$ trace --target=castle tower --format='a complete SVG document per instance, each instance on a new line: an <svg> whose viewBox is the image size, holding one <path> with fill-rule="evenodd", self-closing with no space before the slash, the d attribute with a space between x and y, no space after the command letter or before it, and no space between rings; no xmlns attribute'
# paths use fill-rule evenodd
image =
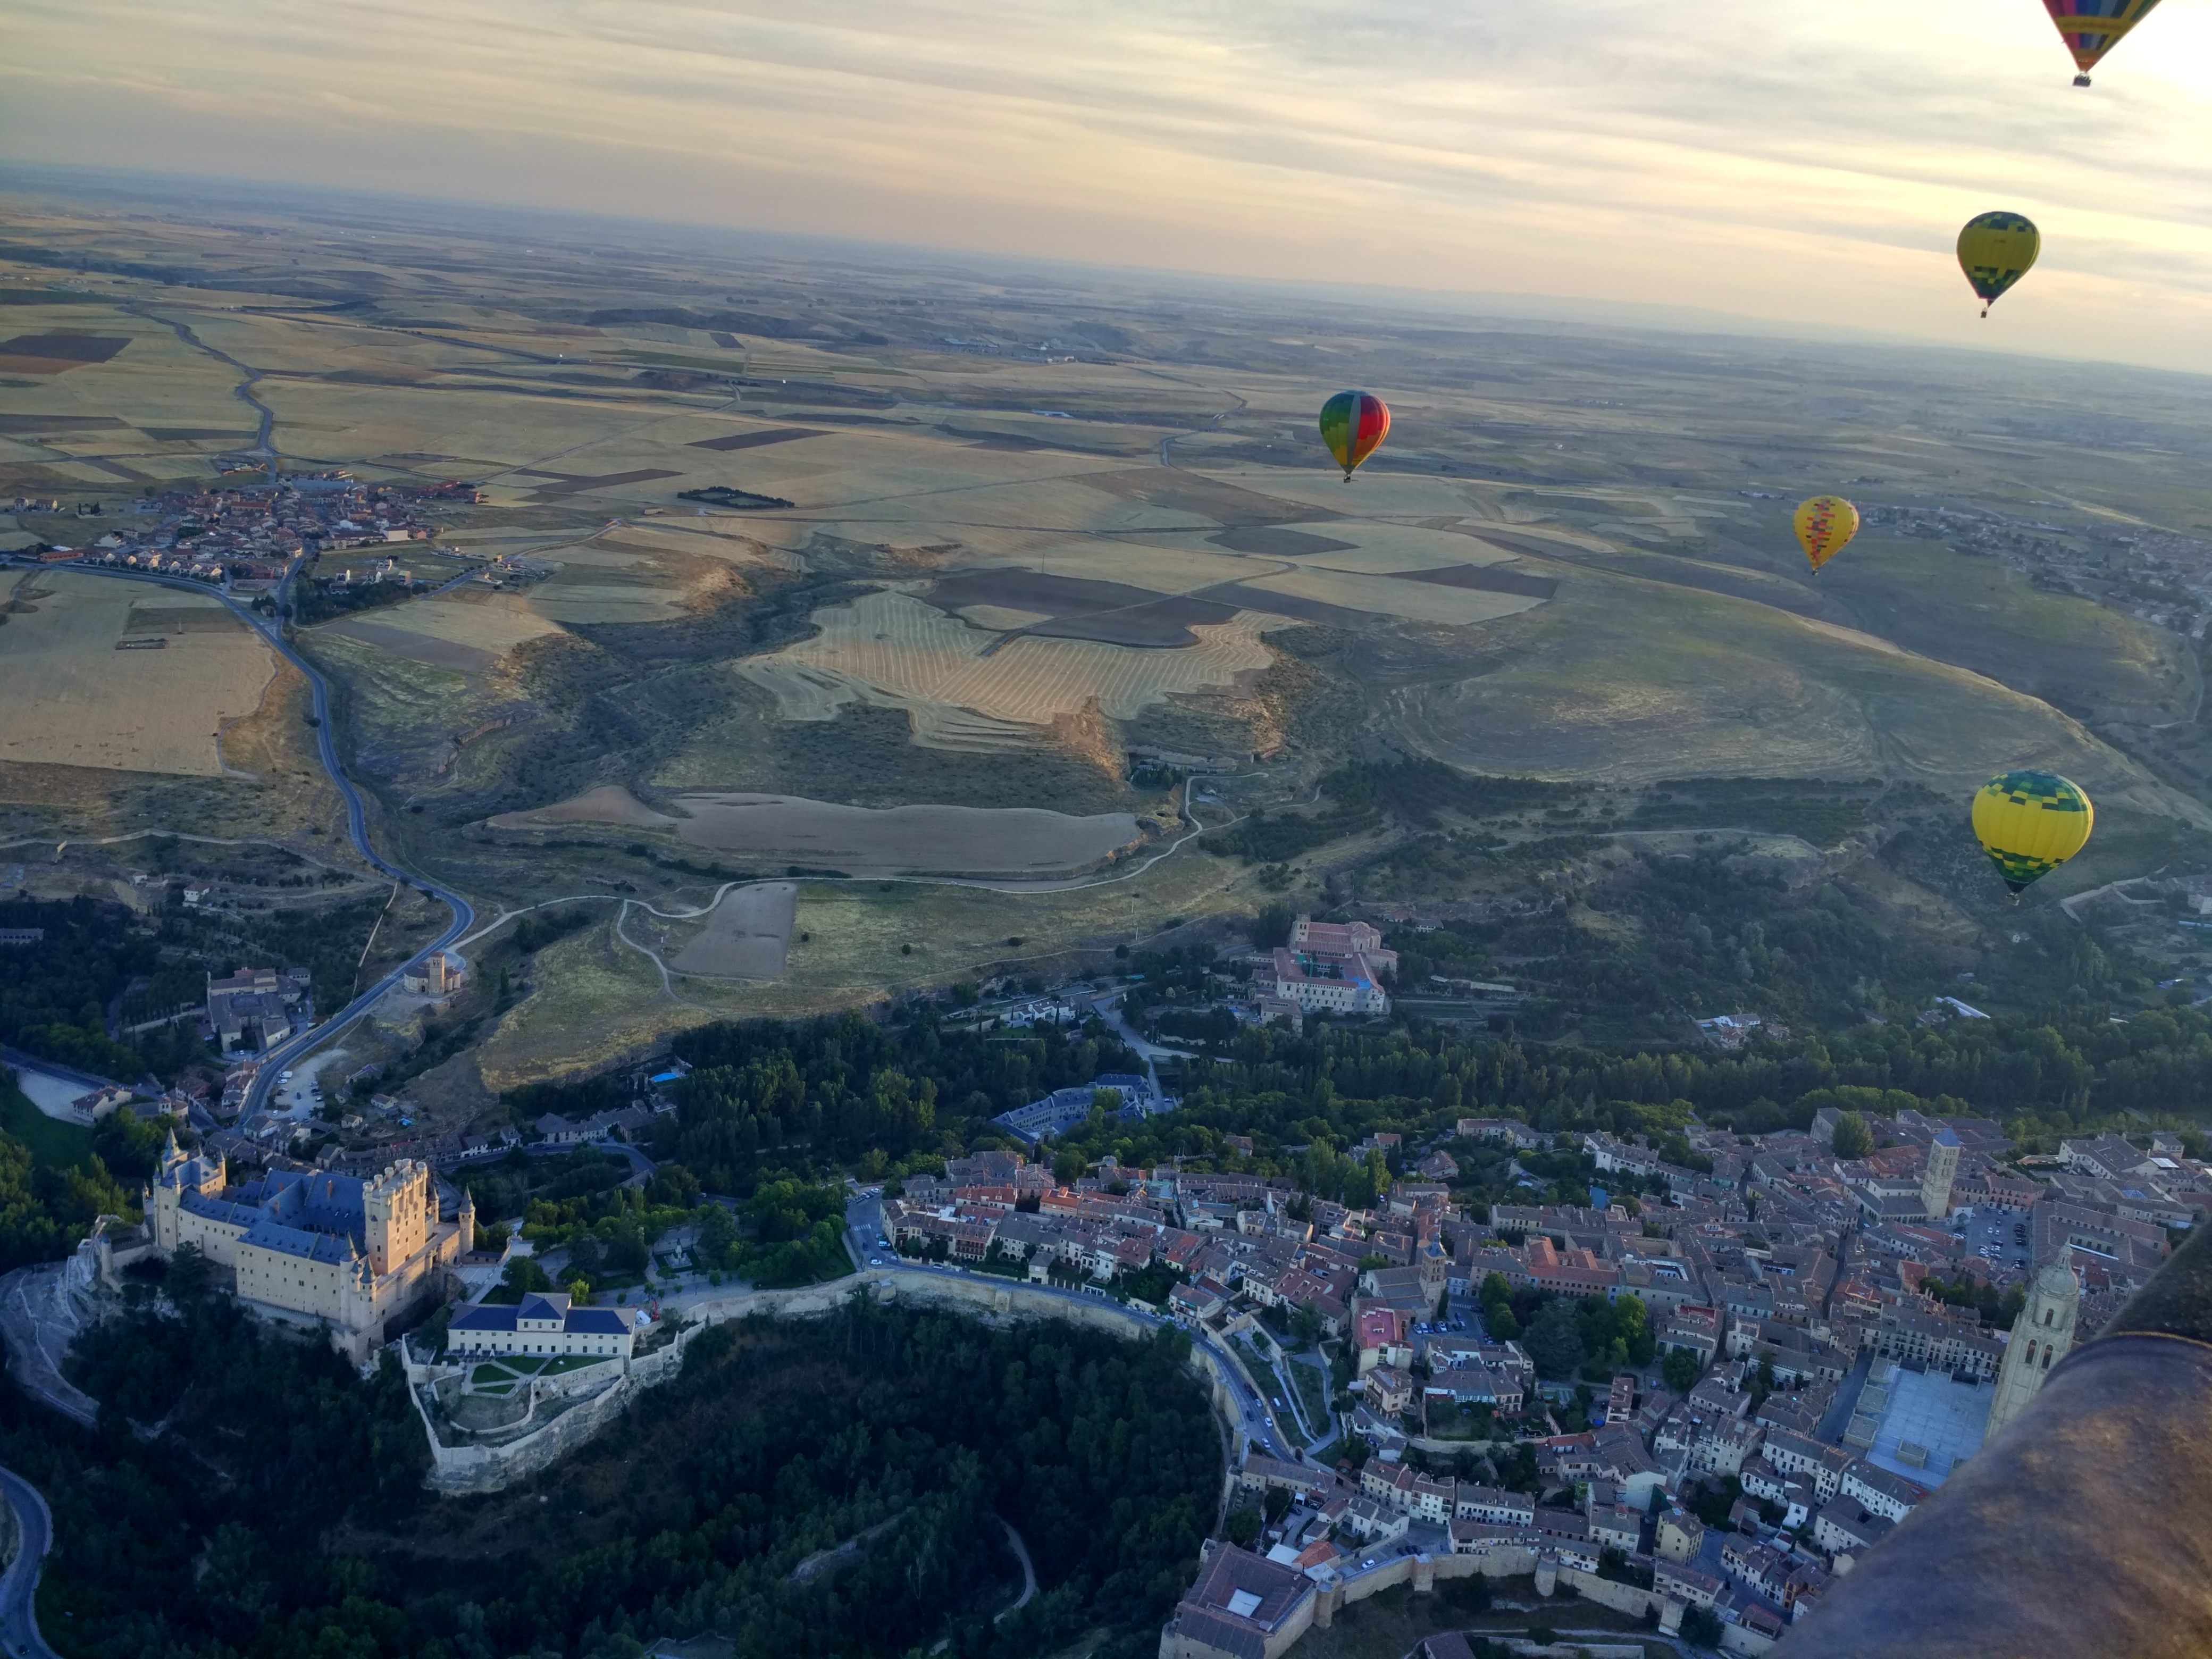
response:
<svg viewBox="0 0 2212 1659"><path fill-rule="evenodd" d="M476 1208L471 1190L463 1186L457 1213L459 1240L459 1254L465 1255L475 1249Z"/></svg>
<svg viewBox="0 0 2212 1659"><path fill-rule="evenodd" d="M1995 1395L1984 1433L1984 1444L1990 1444L2041 1387L2051 1367L2071 1350L2080 1307L2081 1286L2070 1266L2070 1252L2063 1252L2058 1260L2039 1269L2031 1284L2026 1303L2016 1320L1997 1377Z"/></svg>
<svg viewBox="0 0 2212 1659"><path fill-rule="evenodd" d="M389 1274L425 1247L428 1238L428 1206L433 1202L427 1166L414 1160L402 1160L365 1183L362 1188L364 1240L369 1269L378 1278Z"/></svg>
<svg viewBox="0 0 2212 1659"><path fill-rule="evenodd" d="M1930 1219L1942 1219L1949 1214L1951 1189L1956 1176L1961 1147L1956 1133L1948 1127L1939 1131L1930 1149L1923 1174L1921 1195L1924 1212Z"/></svg>

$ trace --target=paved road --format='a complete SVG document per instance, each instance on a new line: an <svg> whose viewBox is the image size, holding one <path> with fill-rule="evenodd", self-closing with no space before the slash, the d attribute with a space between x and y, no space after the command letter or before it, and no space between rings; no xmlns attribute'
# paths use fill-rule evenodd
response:
<svg viewBox="0 0 2212 1659"><path fill-rule="evenodd" d="M345 805L349 840L363 860L391 879L413 886L447 903L453 919L446 931L332 1015L267 1053L248 1092L240 1115L241 1121L260 1110L287 1064L353 1024L398 985L403 975L435 951L447 947L469 931L476 917L472 907L457 892L406 872L379 854L368 836L366 805L343 768L334 738L328 684L318 670L285 640L281 625L204 581L88 564L72 564L66 568L118 580L170 587L217 598L307 678L311 688L319 757Z"/></svg>
<svg viewBox="0 0 2212 1659"><path fill-rule="evenodd" d="M33 1603L38 1580L52 1542L52 1516L42 1494L12 1472L0 1468L0 1492L15 1513L22 1546L0 1581L0 1647L10 1659L25 1655L30 1659L60 1659L39 1635Z"/></svg>
<svg viewBox="0 0 2212 1659"><path fill-rule="evenodd" d="M1181 1328L1196 1346L1203 1347L1217 1359L1239 1407L1235 1428L1247 1438L1261 1443L1270 1455L1285 1462L1297 1462L1301 1455L1278 1424L1267 1400L1247 1388L1233 1359L1208 1334L1085 1291L1032 1283L1030 1288L1074 1303L1103 1300L1140 1324ZM900 1259L884 1234L880 1197L860 1197L848 1200L848 1234L862 1265L876 1259L909 1269L992 1281L993 1276L971 1273L963 1268Z"/></svg>

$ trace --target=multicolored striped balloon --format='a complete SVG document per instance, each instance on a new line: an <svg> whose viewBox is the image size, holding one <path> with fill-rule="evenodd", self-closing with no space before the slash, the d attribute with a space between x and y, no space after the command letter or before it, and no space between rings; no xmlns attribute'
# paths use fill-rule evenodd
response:
<svg viewBox="0 0 2212 1659"><path fill-rule="evenodd" d="M2158 3L2158 0L2043 0L2079 70L2075 85L2090 85L2089 70Z"/></svg>
<svg viewBox="0 0 2212 1659"><path fill-rule="evenodd" d="M1383 442L1392 422L1389 409L1380 398L1361 391L1344 391L1329 398L1320 413L1319 426L1328 448L1349 481L1354 471Z"/></svg>

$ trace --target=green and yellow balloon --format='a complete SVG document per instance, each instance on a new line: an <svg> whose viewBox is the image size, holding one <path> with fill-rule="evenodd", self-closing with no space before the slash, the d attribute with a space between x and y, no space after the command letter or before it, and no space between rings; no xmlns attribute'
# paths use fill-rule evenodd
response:
<svg viewBox="0 0 2212 1659"><path fill-rule="evenodd" d="M2076 784L2053 773L2021 769L2001 775L1987 782L1972 799L1972 823L1975 835L2003 878L2016 903L2024 889L2081 851L2089 839L2094 827L2094 805Z"/></svg>
<svg viewBox="0 0 2212 1659"><path fill-rule="evenodd" d="M1976 216L1960 230L1956 248L1958 260L1976 295L1984 301L1982 314L1986 319L1990 307L2022 277L2032 266L2039 254L2040 239L2037 227L2023 215L2009 211L1994 211Z"/></svg>

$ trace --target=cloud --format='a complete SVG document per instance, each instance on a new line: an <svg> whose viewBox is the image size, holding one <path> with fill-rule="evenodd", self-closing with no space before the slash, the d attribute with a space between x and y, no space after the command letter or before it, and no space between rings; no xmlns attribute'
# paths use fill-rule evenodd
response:
<svg viewBox="0 0 2212 1659"><path fill-rule="evenodd" d="M1656 302L2021 349L2212 368L2212 21L2166 7L2078 92L2056 33L2033 0L1950 0L1919 16L1725 0L1688 9L1644 0L1379 0L1358 11L1300 0L15 0L9 62L0 65L0 143L16 158L225 173L1209 272ZM1957 224L1997 204L2030 212L2045 229L2045 264L1984 326L1949 257Z"/></svg>

